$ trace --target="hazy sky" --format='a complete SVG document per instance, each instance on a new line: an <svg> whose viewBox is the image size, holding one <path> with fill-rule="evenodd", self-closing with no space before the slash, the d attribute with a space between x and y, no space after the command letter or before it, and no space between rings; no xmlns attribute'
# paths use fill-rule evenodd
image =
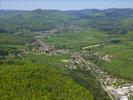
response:
<svg viewBox="0 0 133 100"><path fill-rule="evenodd" d="M4 9L19 10L25 10L42 9L52 9L69 10L75 10L84 9L91 8L89 9L95 8L99 9L116 8L133 8L133 0L0 0L0 9Z"/></svg>

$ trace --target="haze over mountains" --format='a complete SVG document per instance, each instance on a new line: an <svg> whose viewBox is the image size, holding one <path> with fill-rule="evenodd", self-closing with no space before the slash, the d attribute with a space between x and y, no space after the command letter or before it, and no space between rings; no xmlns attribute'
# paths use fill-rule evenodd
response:
<svg viewBox="0 0 133 100"><path fill-rule="evenodd" d="M133 1L131 0L1 0L1 9L16 10L32 10L40 8L41 9L55 9L66 10L64 11L69 10L75 10L88 9L86 8L93 9L93 8L100 9L117 8L133 8Z"/></svg>
<svg viewBox="0 0 133 100"><path fill-rule="evenodd" d="M1 17L1 21L0 26L1 24L0 31L3 32L7 32L11 33L17 31L27 30L32 31L40 31L54 28L59 25L61 24L65 25L66 24L75 24L82 27L90 27L103 31L107 31L111 33L123 33L129 30L132 30L133 13L133 9L109 9L103 10L93 9L89 9L74 11L75 10L70 11L66 11L50 10L46 10L36 9L38 10L28 11L22 11L4 10L0 10Z"/></svg>

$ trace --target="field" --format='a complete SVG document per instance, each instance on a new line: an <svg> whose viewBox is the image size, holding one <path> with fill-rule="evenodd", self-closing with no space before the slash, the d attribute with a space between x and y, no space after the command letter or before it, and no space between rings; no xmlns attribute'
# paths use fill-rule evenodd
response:
<svg viewBox="0 0 133 100"><path fill-rule="evenodd" d="M132 73L133 69L132 65L133 67L133 39L132 41L133 37L132 32L129 32L129 33L124 36L122 36L114 39L118 39L122 42L121 43L111 44L105 46L105 47L98 51L99 53L103 54L110 55L112 56L111 61L112 62L108 62L100 60L96 63L102 68L110 73L112 73L114 75L127 79L132 80L133 75Z"/></svg>
<svg viewBox="0 0 133 100"><path fill-rule="evenodd" d="M61 47L68 48L76 50L81 50L82 47L87 45L91 45L99 43L102 43L104 41L104 37L108 36L104 33L94 30L90 28L88 29L84 29L80 31L77 32L76 30L72 31L73 30L68 30L67 32L63 32L55 34L48 36L50 35L44 35L44 41L45 41L50 45L55 45L57 47Z"/></svg>
<svg viewBox="0 0 133 100"><path fill-rule="evenodd" d="M127 46L123 45L108 45L110 46L106 46L102 51L102 53L108 54L113 56L111 62L106 62L104 61L98 62L98 65L102 68L103 68L111 73L115 75L118 75L127 79L132 79L133 75L132 74L132 67L133 63L132 61L133 53L132 49Z"/></svg>

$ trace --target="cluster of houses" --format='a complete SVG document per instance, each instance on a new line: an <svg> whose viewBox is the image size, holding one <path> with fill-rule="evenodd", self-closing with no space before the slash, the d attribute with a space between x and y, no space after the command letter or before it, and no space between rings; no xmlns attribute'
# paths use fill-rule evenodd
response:
<svg viewBox="0 0 133 100"><path fill-rule="evenodd" d="M68 68L72 69L73 70L79 68L82 70L84 70L88 69L92 71L94 73L95 73L97 78L100 82L106 89L106 91L110 91L109 92L112 96L113 97L114 97L119 100L130 100L129 97L133 96L133 84L127 84L127 81L126 80L117 78L112 75L110 75L106 72L102 70L98 67L92 63L88 61L87 60L85 64L85 62L83 58L82 58L80 54L75 54L77 53L73 54L70 60L69 59L69 64Z"/></svg>
<svg viewBox="0 0 133 100"><path fill-rule="evenodd" d="M84 60L81 56L81 55L77 53L73 53L71 56L71 59L70 59L67 67L72 70L78 69L85 70L90 70L90 68L87 62L85 61Z"/></svg>
<svg viewBox="0 0 133 100"><path fill-rule="evenodd" d="M130 100L130 97L133 96L133 84L125 84L121 86L119 86L119 87L112 90L112 94L117 95L117 99L120 100Z"/></svg>
<svg viewBox="0 0 133 100"><path fill-rule="evenodd" d="M40 33L36 32L36 35L34 36L29 44L29 47L33 52L46 53L50 55L57 55L64 54L68 54L69 50L66 48L60 49L53 47L55 46L50 46L43 40L41 36L42 36L42 33L38 32ZM48 33L53 33L58 31L55 29L51 30L49 30Z"/></svg>

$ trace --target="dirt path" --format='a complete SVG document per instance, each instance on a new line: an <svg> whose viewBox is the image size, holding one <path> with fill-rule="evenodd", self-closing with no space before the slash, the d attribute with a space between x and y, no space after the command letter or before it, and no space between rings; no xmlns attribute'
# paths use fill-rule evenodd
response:
<svg viewBox="0 0 133 100"><path fill-rule="evenodd" d="M95 44L97 45L93 45L82 47L83 50L90 48L102 46L106 45L104 44Z"/></svg>

